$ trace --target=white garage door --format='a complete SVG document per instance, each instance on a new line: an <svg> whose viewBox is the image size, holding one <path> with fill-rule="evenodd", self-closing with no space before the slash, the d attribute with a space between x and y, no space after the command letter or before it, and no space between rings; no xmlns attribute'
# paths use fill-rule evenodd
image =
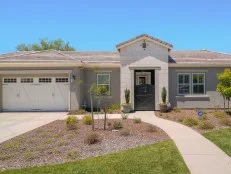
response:
<svg viewBox="0 0 231 174"><path fill-rule="evenodd" d="M58 78L58 77L28 77L18 78L20 77L12 77L8 78L4 77L3 80L3 92L2 90L3 98L2 97L3 105L3 111L67 111L69 104L69 78L63 77Z"/></svg>

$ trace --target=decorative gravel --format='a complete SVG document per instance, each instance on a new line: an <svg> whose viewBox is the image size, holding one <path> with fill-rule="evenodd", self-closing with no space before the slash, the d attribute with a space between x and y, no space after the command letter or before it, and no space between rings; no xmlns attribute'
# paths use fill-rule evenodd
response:
<svg viewBox="0 0 231 174"><path fill-rule="evenodd" d="M77 130L67 130L65 121L58 120L7 141L0 144L0 170L4 170L12 168L22 168L32 166L36 166L61 163L73 160L78 160L114 152L132 148L148 144L151 144L169 139L168 135L160 129L153 126L156 131L152 132L150 130L150 125L146 123L141 123L135 124L132 119L122 120L111 119L106 122L110 122L112 126L114 121L121 121L124 127L118 131L113 131L111 126L107 126L107 130L103 130L103 120L95 120L95 125L96 129L94 132L98 134L101 140L95 144L88 145L83 142L86 135L93 132L91 125L84 125L81 119L77 124ZM127 129L130 135L126 136L120 134L123 129Z"/></svg>
<svg viewBox="0 0 231 174"><path fill-rule="evenodd" d="M214 112L223 112L222 110L210 109L200 109L202 110L196 109L179 109L176 111L172 110L166 113L162 113L158 111L155 111L155 115L159 117L181 123L185 117L189 117L194 118L199 122L202 122L206 120L200 120L198 115L198 111L202 111L207 117L207 121L213 124L215 128L206 130L207 129L199 129L198 126L194 126L191 128L195 130L198 132L203 134L203 133L216 130L220 130L222 129L231 127L231 126L225 126L220 123L221 119L222 118L217 118L214 116ZM227 114L226 113L227 118L231 120L231 116Z"/></svg>

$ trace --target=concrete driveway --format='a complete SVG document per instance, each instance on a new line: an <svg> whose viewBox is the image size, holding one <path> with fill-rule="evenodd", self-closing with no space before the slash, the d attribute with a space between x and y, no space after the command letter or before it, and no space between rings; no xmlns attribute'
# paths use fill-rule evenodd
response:
<svg viewBox="0 0 231 174"><path fill-rule="evenodd" d="M7 140L24 133L28 131L32 130L41 126L49 123L55 120L59 120L64 119L68 116L66 112L12 112L10 113L0 113L0 143Z"/></svg>

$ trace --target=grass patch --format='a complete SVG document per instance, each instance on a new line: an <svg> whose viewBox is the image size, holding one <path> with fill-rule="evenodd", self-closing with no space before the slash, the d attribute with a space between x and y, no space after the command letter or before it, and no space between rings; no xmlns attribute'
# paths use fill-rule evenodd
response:
<svg viewBox="0 0 231 174"><path fill-rule="evenodd" d="M186 174L190 173L177 149L173 141L169 140L151 145L148 145L124 151L87 159L79 161L60 164L52 166L48 166L36 167L16 170L6 171L2 173L20 174L24 174L47 173L45 174L52 173L72 174L83 173L106 174L114 174L118 173L123 174L136 174L159 173L171 174L174 173Z"/></svg>
<svg viewBox="0 0 231 174"><path fill-rule="evenodd" d="M224 126L231 126L231 118L230 120L227 116L227 118L224 118L220 120L220 124Z"/></svg>
<svg viewBox="0 0 231 174"><path fill-rule="evenodd" d="M214 143L219 147L227 154L231 157L231 128L227 128L229 129L218 130L220 131L214 131L202 134L204 135L204 136Z"/></svg>
<svg viewBox="0 0 231 174"><path fill-rule="evenodd" d="M200 122L198 125L198 128L201 129L205 129L205 130L209 129L213 129L215 127L211 122L207 121L202 121L204 122Z"/></svg>
<svg viewBox="0 0 231 174"><path fill-rule="evenodd" d="M79 152L76 150L70 150L69 152L68 150L67 157L70 159L74 159L78 157Z"/></svg>
<svg viewBox="0 0 231 174"><path fill-rule="evenodd" d="M221 119L226 117L227 116L225 112L221 111L215 111L213 114L214 117Z"/></svg>
<svg viewBox="0 0 231 174"><path fill-rule="evenodd" d="M25 152L23 155L26 160L31 160L35 159L36 155L35 153L31 152Z"/></svg>
<svg viewBox="0 0 231 174"><path fill-rule="evenodd" d="M8 154L10 155L1 155L0 158L1 161L7 160L13 158L15 156L12 154Z"/></svg>
<svg viewBox="0 0 231 174"><path fill-rule="evenodd" d="M88 115L85 115L83 118L83 120L84 124L88 125L92 125L92 116Z"/></svg>
<svg viewBox="0 0 231 174"><path fill-rule="evenodd" d="M3 149L14 149L19 148L20 144L20 142L16 141L11 141L6 144L4 144Z"/></svg>

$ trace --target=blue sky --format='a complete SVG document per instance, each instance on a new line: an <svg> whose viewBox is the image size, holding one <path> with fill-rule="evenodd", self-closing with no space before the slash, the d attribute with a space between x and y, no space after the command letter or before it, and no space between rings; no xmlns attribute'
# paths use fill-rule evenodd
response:
<svg viewBox="0 0 231 174"><path fill-rule="evenodd" d="M0 0L0 53L12 52L19 43L32 43L36 42L41 38L55 39L60 38L68 42L78 50L102 50L115 51L115 45L121 42L143 33L148 34L173 44L175 50L184 50L207 49L222 52L231 53L231 3L227 0L220 0L216 2L197 0L190 1L184 0L180 0L170 1L166 0L162 1L146 0L118 0L114 1L106 0L81 0L39 0L35 1L31 0Z"/></svg>

